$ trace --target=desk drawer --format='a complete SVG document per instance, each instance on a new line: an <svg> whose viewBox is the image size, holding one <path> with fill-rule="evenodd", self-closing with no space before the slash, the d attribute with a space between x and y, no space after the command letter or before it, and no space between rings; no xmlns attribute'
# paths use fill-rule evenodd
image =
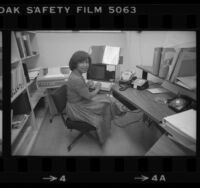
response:
<svg viewBox="0 0 200 188"><path fill-rule="evenodd" d="M132 110L136 110L137 108L133 105L129 103L131 102L128 102L128 101L124 99L125 98L121 96L116 92L114 91L113 90L112 95L124 105L129 109Z"/></svg>

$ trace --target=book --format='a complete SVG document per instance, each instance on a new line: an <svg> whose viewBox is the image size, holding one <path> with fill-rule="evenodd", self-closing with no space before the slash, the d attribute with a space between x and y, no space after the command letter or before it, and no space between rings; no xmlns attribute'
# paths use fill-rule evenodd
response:
<svg viewBox="0 0 200 188"><path fill-rule="evenodd" d="M196 75L196 52L191 50L191 51L189 50L181 49L180 54L177 61L176 65L172 74L170 78L171 83L172 82L175 82L178 76L179 77L192 76Z"/></svg>
<svg viewBox="0 0 200 188"><path fill-rule="evenodd" d="M16 32L16 39L19 50L20 56L21 58L25 58L27 56L26 51L23 40L22 36L20 32Z"/></svg>
<svg viewBox="0 0 200 188"><path fill-rule="evenodd" d="M27 65L24 63L22 63L25 76L27 84L29 81L30 83L29 73L28 75Z"/></svg>
<svg viewBox="0 0 200 188"><path fill-rule="evenodd" d="M160 47L158 47L154 49L153 65L153 73L154 75L158 75L159 73L161 59L162 49L164 48Z"/></svg>
<svg viewBox="0 0 200 188"><path fill-rule="evenodd" d="M167 75L166 80L170 80L172 74L177 62L178 58L180 54L181 50L182 49L178 48L175 53L172 61L169 67L169 70Z"/></svg>
<svg viewBox="0 0 200 188"><path fill-rule="evenodd" d="M23 34L25 35L22 35L23 40L26 52L27 56L32 56L33 54L31 45L30 40L30 36L27 34Z"/></svg>
<svg viewBox="0 0 200 188"><path fill-rule="evenodd" d="M191 110L184 111L170 116L165 117L162 121L165 126L170 128L174 131L176 135L177 133L180 135L181 135L187 139L188 139L193 142L196 142L196 120L197 122L196 115L196 111L193 109L189 109Z"/></svg>
<svg viewBox="0 0 200 188"><path fill-rule="evenodd" d="M172 63L172 61L175 55L175 51L176 52L174 48L163 48L162 52L160 65L159 72L159 77L164 78L166 78L168 74L169 70L169 67ZM163 69L167 68L166 71Z"/></svg>

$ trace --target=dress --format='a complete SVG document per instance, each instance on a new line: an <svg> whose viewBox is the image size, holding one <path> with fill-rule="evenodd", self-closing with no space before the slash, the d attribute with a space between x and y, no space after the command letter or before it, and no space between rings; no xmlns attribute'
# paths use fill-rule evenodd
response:
<svg viewBox="0 0 200 188"><path fill-rule="evenodd" d="M73 120L77 120L84 121L96 127L100 142L103 143L105 142L110 130L111 126L111 121L114 117L115 115L119 115L121 112L118 107L114 101L113 97L108 96L110 95L103 94L99 94L92 98L91 94L89 91L87 84L85 82L84 78L80 75L72 71L67 82L67 101L66 110L69 117Z"/></svg>

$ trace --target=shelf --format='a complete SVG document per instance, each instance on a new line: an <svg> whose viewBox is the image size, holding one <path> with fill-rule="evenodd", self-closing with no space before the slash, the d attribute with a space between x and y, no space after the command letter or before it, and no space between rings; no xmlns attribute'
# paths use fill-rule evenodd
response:
<svg viewBox="0 0 200 188"><path fill-rule="evenodd" d="M26 89L25 85L23 88L18 90L16 94L15 93L13 97L11 97L11 103L22 93L24 93L22 92Z"/></svg>
<svg viewBox="0 0 200 188"><path fill-rule="evenodd" d="M20 59L15 59L11 61L11 64L19 63L20 61Z"/></svg>
<svg viewBox="0 0 200 188"><path fill-rule="evenodd" d="M155 75L153 72L153 68L154 67L150 66L136 65L136 67L144 71L145 72L149 73L154 76L160 79L164 80L164 78L160 77L158 76L160 75Z"/></svg>
<svg viewBox="0 0 200 188"><path fill-rule="evenodd" d="M24 120L20 123L19 128L14 129L13 127L11 130L11 143L13 144L17 138L18 136L21 132L24 127L30 116L31 115L26 115ZM22 118L25 114L22 114L24 115L21 115Z"/></svg>
<svg viewBox="0 0 200 188"><path fill-rule="evenodd" d="M27 33L32 35L36 35L36 32L32 31L23 31L23 33Z"/></svg>
<svg viewBox="0 0 200 188"><path fill-rule="evenodd" d="M28 57L22 58L22 60L23 62L33 58L39 56L39 55L38 51L37 53L31 56L26 56Z"/></svg>

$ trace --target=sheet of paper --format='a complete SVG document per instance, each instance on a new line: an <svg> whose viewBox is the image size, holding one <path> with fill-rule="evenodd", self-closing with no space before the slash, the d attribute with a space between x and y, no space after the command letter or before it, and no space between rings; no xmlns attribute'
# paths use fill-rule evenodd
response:
<svg viewBox="0 0 200 188"><path fill-rule="evenodd" d="M60 74L60 67L57 67L53 68L48 68L48 72L49 76L51 73L53 75Z"/></svg>
<svg viewBox="0 0 200 188"><path fill-rule="evenodd" d="M103 59L103 63L106 64L117 65L119 61L119 59L120 47L106 46L105 49Z"/></svg>
<svg viewBox="0 0 200 188"><path fill-rule="evenodd" d="M172 115L164 118L163 120L164 124L166 121L170 127L171 126L179 130L188 135L194 139L196 139L196 111L192 109L189 110Z"/></svg>
<svg viewBox="0 0 200 188"><path fill-rule="evenodd" d="M109 71L115 71L115 65L106 65L106 70Z"/></svg>
<svg viewBox="0 0 200 188"><path fill-rule="evenodd" d="M148 91L155 94L158 93L165 93L169 92L169 91L163 88L153 88L151 89L147 89Z"/></svg>

